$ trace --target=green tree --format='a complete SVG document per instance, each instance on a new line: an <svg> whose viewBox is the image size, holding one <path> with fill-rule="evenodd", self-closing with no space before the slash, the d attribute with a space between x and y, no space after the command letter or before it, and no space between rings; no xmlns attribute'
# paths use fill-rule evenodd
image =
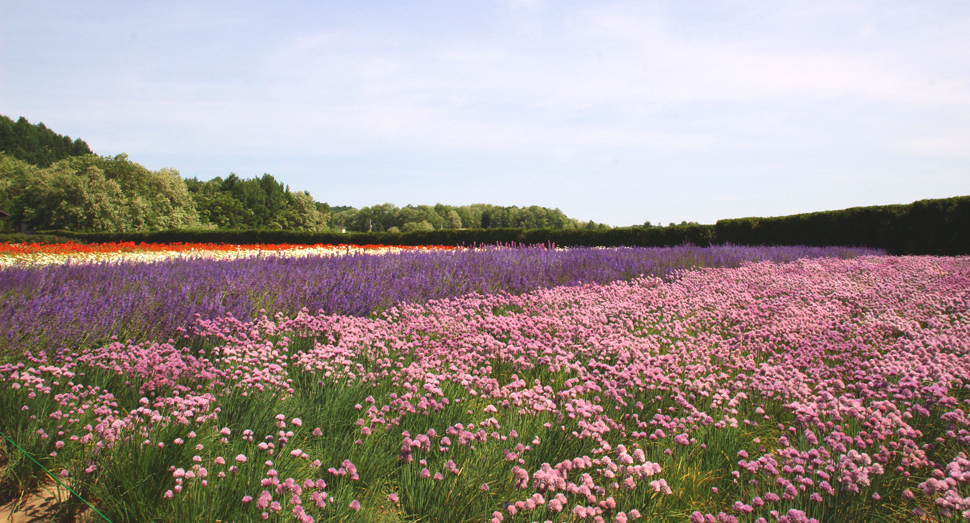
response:
<svg viewBox="0 0 970 523"><path fill-rule="evenodd" d="M80 171L66 164L56 164L50 168L40 170L28 182L21 193L22 219L40 229L62 229L76 231L123 231L131 229L131 217L125 195L116 181L108 179L100 168L91 164Z"/></svg>
<svg viewBox="0 0 970 523"><path fill-rule="evenodd" d="M399 226L403 230L404 224L409 223L416 223L424 220L424 214L413 205L407 205L399 210L397 221L395 225Z"/></svg>
<svg viewBox="0 0 970 523"><path fill-rule="evenodd" d="M290 228L285 219L286 211L292 204L292 198L288 186L276 181L274 177L268 174L259 179L259 184L266 196L265 202L266 210L266 220L265 225L271 228Z"/></svg>
<svg viewBox="0 0 970 523"><path fill-rule="evenodd" d="M353 225L357 220L358 210L353 208L340 211L335 214L333 219L334 227L340 229L345 229L353 230Z"/></svg>
<svg viewBox="0 0 970 523"><path fill-rule="evenodd" d="M534 214L531 208L517 208L512 212L513 222L512 227L528 229L534 229L539 228L539 217Z"/></svg>
<svg viewBox="0 0 970 523"><path fill-rule="evenodd" d="M474 204L466 206L462 206L457 209L458 214L461 216L463 228L489 228L485 225L483 225L483 212L492 206L486 204Z"/></svg>
<svg viewBox="0 0 970 523"><path fill-rule="evenodd" d="M170 168L164 168L154 172L146 179L142 188L148 190L147 194L143 192L139 196L145 207L144 220L138 226L149 229L177 229L197 226L199 222L194 203L178 171Z"/></svg>
<svg viewBox="0 0 970 523"><path fill-rule="evenodd" d="M0 115L0 151L31 164L43 167L49 167L53 163L71 156L79 156L93 154L87 144L80 139L72 140L67 136L62 136L49 129L42 123L35 125L29 123L26 118L20 117L16 122L5 116Z"/></svg>
<svg viewBox="0 0 970 523"><path fill-rule="evenodd" d="M127 156L104 157L89 155L65 158L46 168L26 168L26 163L4 155L0 168L0 179L4 180L4 197L11 207L14 220L32 224L35 228L104 231L152 230L190 227L199 225L195 205L177 171L166 169L154 172L128 160Z"/></svg>
<svg viewBox="0 0 970 523"><path fill-rule="evenodd" d="M446 227L450 229L458 229L462 228L462 218L455 209L449 209L445 217Z"/></svg>
<svg viewBox="0 0 970 523"><path fill-rule="evenodd" d="M433 229L442 229L445 225L445 221L444 217L438 214L433 207L426 205L419 205L416 209L418 210L422 219L421 221L426 221L431 225Z"/></svg>
<svg viewBox="0 0 970 523"><path fill-rule="evenodd" d="M323 218L325 224L332 224L334 215L333 209L325 202L314 202L315 205L318 212L320 212Z"/></svg>
<svg viewBox="0 0 970 523"><path fill-rule="evenodd" d="M107 179L117 184L125 197L129 224L125 230L153 230L174 229L198 226L199 222L194 202L178 172L174 169L166 168L156 171L151 171L129 159L127 155L121 154L113 157L92 155L66 158L50 168L60 168L76 172L82 172L93 166L101 171Z"/></svg>
<svg viewBox="0 0 970 523"><path fill-rule="evenodd" d="M239 180L237 183L233 183L234 172L226 180L224 185L229 187L229 191L232 196L243 204L243 205L250 213L245 224L249 228L264 228L272 219L268 217L268 209L266 203L266 194L260 184L258 179Z"/></svg>
<svg viewBox="0 0 970 523"><path fill-rule="evenodd" d="M292 202L287 219L287 222L291 228L306 230L325 230L328 216L321 213L318 209L315 201L308 191L291 193Z"/></svg>
<svg viewBox="0 0 970 523"><path fill-rule="evenodd" d="M401 228L401 232L424 231L434 230L434 226L430 222L426 221L419 222L409 222L405 224Z"/></svg>
<svg viewBox="0 0 970 523"><path fill-rule="evenodd" d="M397 225L400 209L393 204L389 203L384 204L362 209L369 213L369 217L372 221L373 231L385 231L391 227Z"/></svg>
<svg viewBox="0 0 970 523"><path fill-rule="evenodd" d="M344 216L353 218L344 224L347 230L358 232L381 232L381 222L373 220L375 219L370 207L365 207L358 210L355 209L353 213L349 213Z"/></svg>
<svg viewBox="0 0 970 523"><path fill-rule="evenodd" d="M224 179L217 177L204 183L194 178L186 180L186 185L196 203L202 222L222 228L259 228L317 230L325 230L330 222L339 227L344 227L357 216L357 212L341 215L325 203L315 202L309 191L291 192L288 187L267 173L258 178L242 179L233 172ZM338 210L347 210L352 208L345 207Z"/></svg>
<svg viewBox="0 0 970 523"><path fill-rule="evenodd" d="M503 207L494 207L483 213L482 221L483 227L490 228L505 228L512 227L512 221L509 215L509 211L515 208ZM486 227L486 216L488 224Z"/></svg>
<svg viewBox="0 0 970 523"><path fill-rule="evenodd" d="M252 211L246 209L244 205L227 191L219 191L208 193L199 191L191 194L197 210L200 222L204 225L213 225L221 229L232 229L243 228L251 217Z"/></svg>
<svg viewBox="0 0 970 523"><path fill-rule="evenodd" d="M15 223L23 222L23 208L22 197L24 188L30 179L34 177L39 169L23 160L7 154L0 154L0 207L10 213L10 218L2 221L2 232L14 232Z"/></svg>
<svg viewBox="0 0 970 523"><path fill-rule="evenodd" d="M208 181L201 181L194 177L190 178L186 178L183 180L188 191L192 194L198 193L211 194L218 192L223 191L223 179L220 177L216 177Z"/></svg>

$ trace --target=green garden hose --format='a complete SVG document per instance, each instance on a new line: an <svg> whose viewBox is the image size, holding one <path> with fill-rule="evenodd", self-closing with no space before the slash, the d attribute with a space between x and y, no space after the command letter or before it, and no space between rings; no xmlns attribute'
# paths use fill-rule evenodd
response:
<svg viewBox="0 0 970 523"><path fill-rule="evenodd" d="M96 508L78 494L72 489L66 485L57 477L39 462L35 458L25 451L15 442L1 431L0 434L18 450L39 466L41 468L53 479L61 486L68 490L72 494L83 502L109 523L113 522L103 514Z"/></svg>

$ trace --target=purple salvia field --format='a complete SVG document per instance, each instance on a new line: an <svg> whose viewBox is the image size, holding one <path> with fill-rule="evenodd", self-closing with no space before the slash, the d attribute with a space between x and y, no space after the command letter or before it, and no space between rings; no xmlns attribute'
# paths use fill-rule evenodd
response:
<svg viewBox="0 0 970 523"><path fill-rule="evenodd" d="M604 283L646 275L669 279L681 270L696 267L735 267L746 261L788 261L808 257L831 256L848 257L875 252L864 249L790 247L755 248L731 246L700 247L683 246L670 248L590 249L550 250L539 248L409 252L379 256L360 254L346 256L291 258L273 256L227 260L200 259L163 261L152 263L114 263L59 265L31 268L13 267L0 270L0 353L20 353L32 347L75 348L108 341L111 336L138 341L172 339L199 314L205 319L230 314L242 319L254 319L261 309L293 315L305 307L309 311L364 316L403 302L413 303L473 293L509 292L516 294L542 288L586 282Z"/></svg>
<svg viewBox="0 0 970 523"><path fill-rule="evenodd" d="M113 521L498 521L669 522L964 521L970 513L970 258L860 256L852 259L820 258L683 272L675 278L576 284L521 293L467 294L415 304L400 303L370 317L311 312L243 320L227 316L197 320L177 342L108 345L49 356L39 353L0 367L0 427L98 504ZM17 472L30 468L10 458Z"/></svg>

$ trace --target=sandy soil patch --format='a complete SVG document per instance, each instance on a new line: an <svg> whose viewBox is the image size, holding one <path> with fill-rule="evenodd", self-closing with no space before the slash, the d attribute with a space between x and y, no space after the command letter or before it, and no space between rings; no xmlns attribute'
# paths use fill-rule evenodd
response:
<svg viewBox="0 0 970 523"><path fill-rule="evenodd" d="M0 523L71 523L80 522L82 518L57 518L59 505L69 499L70 493L54 481L49 479L37 489L28 493L22 497L14 499L0 508Z"/></svg>

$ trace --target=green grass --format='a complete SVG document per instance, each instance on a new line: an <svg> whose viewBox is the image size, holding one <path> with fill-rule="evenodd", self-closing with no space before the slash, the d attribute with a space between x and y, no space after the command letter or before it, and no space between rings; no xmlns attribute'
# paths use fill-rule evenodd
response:
<svg viewBox="0 0 970 523"><path fill-rule="evenodd" d="M622 403L603 393L586 393L580 398L602 407L604 414L624 424L597 437L573 438L591 418L563 416L565 397L557 405L557 412L519 414L518 406L502 407L502 399L473 396L457 383L442 381L444 397L460 398L437 411L402 413L395 409L379 414L398 423L363 436L358 420L367 420L368 396L373 396L379 409L406 392L387 376L368 381L289 367L292 391L212 386L215 380L180 378L171 386L143 394L140 379L90 365L78 365L72 377L55 378L50 373L34 388L11 389L8 382L0 382L0 429L55 474L68 470L73 488L114 522L262 521L260 509L241 503L243 496L258 498L269 470L298 481L325 479L330 498L324 511L314 509L308 488L300 499L317 521L446 522L487 521L495 510L504 511L506 503L527 499L535 490L517 488L504 455L519 443L533 448L516 453L522 467L533 473L543 465L584 456L596 458L604 440L615 460L618 445L644 451L647 460L661 465L662 471L633 490L606 490L618 503L615 512L638 509L649 522L683 522L692 512L731 513L734 501L747 501L768 491L780 492L771 475L742 472L735 482L739 451L776 454L783 448L778 439L784 434L798 450L811 448L796 417L782 397L750 397L728 416L738 420L738 427L714 427L728 413L725 406L710 408L711 400L686 389L694 404L714 419L706 424L692 419L670 390L629 391ZM911 521L918 503L902 501L902 490L913 489L929 475L924 468L908 478L893 474L880 476L858 495L845 491L809 506L808 515L823 521ZM125 416L141 407L145 396L151 405L164 398L211 395L212 403L181 423L176 416L162 408L163 419L145 423L105 446L68 439L91 433L83 427ZM5 442L0 448L5 463L0 484L7 500L23 495L45 480L45 472ZM576 373L493 360L491 376L503 386L516 378L561 390ZM461 446L453 434L448 452L437 450L447 428L460 423L474 433L492 416L500 426L483 428L507 437ZM164 494L176 486L172 468L192 469L196 455L209 474L204 488L200 478L183 482L184 491L167 500ZM943 437L950 428L938 418L946 410L931 406L932 416L911 420L923 434L921 442ZM405 430L414 438L433 429L438 433L430 451L412 450L413 462L398 459ZM666 430L666 439L632 438L632 432L652 433L657 427L648 423L657 412L686 421L684 429ZM547 504L514 521L575 521L570 508L585 500L570 493L570 503L562 513L553 513ZM929 461L943 465L967 449L949 441L927 452ZM218 345L214 340L188 339L192 354L218 357ZM379 374L378 351L363 352L352 363ZM769 516L767 511L806 507L805 502L782 502L756 510L749 519ZM357 466L359 480L327 473L329 467L339 468L345 459ZM285 506L283 512L270 514L269 521L291 521L289 494L272 495ZM293 337L289 354L312 348L317 339ZM676 495L656 493L644 483L663 478ZM863 430L863 420L849 418L840 423L848 434ZM684 447L673 442L673 436L687 431L696 442ZM445 474L441 481L419 477L424 468ZM84 504L74 499L61 510L82 513ZM600 485L610 485L595 466L588 470ZM457 463L459 475L444 471L448 459ZM258 448L260 442L275 443L274 453ZM280 449L280 431L294 433ZM311 458L292 457L289 451L299 448ZM410 403L416 406L424 392L420 387ZM75 411L56 421L49 413ZM899 465L898 457L885 464L888 471ZM286 427L278 428L276 415L284 415ZM253 431L253 442L242 439L245 430ZM349 508L353 499L362 505L359 512ZM414 358L409 354L399 361L406 367ZM877 503L870 495L878 491L885 501ZM739 372L734 368L723 382L730 382ZM392 492L400 497L398 504L387 501ZM244 464L233 461L240 453L248 458ZM490 403L499 408L494 412L483 411ZM55 449L55 441L67 441L62 449ZM957 401L970 399L965 389ZM232 432L223 442L222 428ZM934 508L920 499L928 513ZM227 464L215 465L217 456Z"/></svg>

